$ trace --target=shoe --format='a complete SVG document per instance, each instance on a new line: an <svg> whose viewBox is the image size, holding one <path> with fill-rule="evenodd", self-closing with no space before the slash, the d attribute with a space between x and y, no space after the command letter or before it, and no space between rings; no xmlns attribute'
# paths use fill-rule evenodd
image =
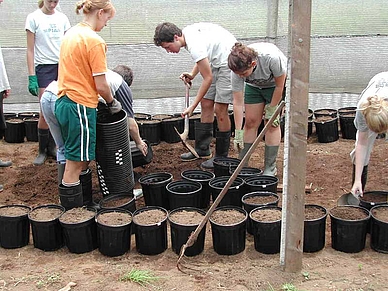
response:
<svg viewBox="0 0 388 291"><path fill-rule="evenodd" d="M8 167L12 165L12 162L10 161L4 161L0 160L0 167Z"/></svg>
<svg viewBox="0 0 388 291"><path fill-rule="evenodd" d="M0 185L0 192L4 191L3 190L3 185Z"/></svg>

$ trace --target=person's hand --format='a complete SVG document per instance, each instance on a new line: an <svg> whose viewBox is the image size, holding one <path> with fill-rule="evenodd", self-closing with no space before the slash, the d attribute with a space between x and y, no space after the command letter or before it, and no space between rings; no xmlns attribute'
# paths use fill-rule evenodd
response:
<svg viewBox="0 0 388 291"><path fill-rule="evenodd" d="M192 81L194 78L190 73L186 72L185 72L181 74L179 78L185 82L191 87L192 83Z"/></svg>
<svg viewBox="0 0 388 291"><path fill-rule="evenodd" d="M275 112L277 108L277 106L270 106L270 104L267 104L265 107L265 119L268 120L272 117ZM278 127L280 125L280 121L279 114L275 119L272 124L273 127Z"/></svg>
<svg viewBox="0 0 388 291"><path fill-rule="evenodd" d="M111 103L107 103L109 110L111 114L115 114L121 111L122 109L121 103L118 101L116 100L118 99L113 98L113 101Z"/></svg>
<svg viewBox="0 0 388 291"><path fill-rule="evenodd" d="M148 152L148 147L146 143L142 140L141 141L138 145L137 143L136 145L139 150L143 155L144 156L146 156Z"/></svg>
<svg viewBox="0 0 388 291"><path fill-rule="evenodd" d="M39 89L38 83L36 75L31 75L27 78L29 79L28 89L30 93L31 94L38 97Z"/></svg>
<svg viewBox="0 0 388 291"><path fill-rule="evenodd" d="M4 100L5 98L9 97L10 93L11 90L9 89L7 89L2 92L1 92L3 95Z"/></svg>
<svg viewBox="0 0 388 291"><path fill-rule="evenodd" d="M358 199L363 196L362 184L361 181L355 181L352 187L351 191L352 195Z"/></svg>
<svg viewBox="0 0 388 291"><path fill-rule="evenodd" d="M190 118L190 115L191 117L195 109L192 104L191 106L190 106L183 111L181 115L183 119L187 114Z"/></svg>
<svg viewBox="0 0 388 291"><path fill-rule="evenodd" d="M234 149L239 152L240 152L240 150L244 148L244 139L243 141L244 134L244 130L237 130L236 128L234 138Z"/></svg>

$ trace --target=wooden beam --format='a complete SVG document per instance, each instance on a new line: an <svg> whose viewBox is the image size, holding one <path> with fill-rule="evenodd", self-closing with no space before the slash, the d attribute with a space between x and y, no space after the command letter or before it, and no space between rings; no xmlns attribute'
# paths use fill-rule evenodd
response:
<svg viewBox="0 0 388 291"><path fill-rule="evenodd" d="M289 72L288 76L289 82L289 93L286 105L286 116L284 150L284 172L283 176L282 231L280 258L280 263L286 272L298 272L302 269L303 246L304 212L306 173L306 165L308 106L310 55L311 15L311 0L289 0Z"/></svg>

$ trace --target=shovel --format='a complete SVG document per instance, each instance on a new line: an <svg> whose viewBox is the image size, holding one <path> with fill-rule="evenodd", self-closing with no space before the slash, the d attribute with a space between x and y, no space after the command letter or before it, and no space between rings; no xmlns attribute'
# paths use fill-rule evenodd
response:
<svg viewBox="0 0 388 291"><path fill-rule="evenodd" d="M340 197L337 201L337 206L351 205L358 206L359 206L360 202L359 198L355 197L351 192L341 195Z"/></svg>
<svg viewBox="0 0 388 291"><path fill-rule="evenodd" d="M199 158L199 156L195 149L185 140L187 139L189 132L189 116L187 113L184 118L184 129L183 133L180 134L176 127L174 127L175 130L179 136L181 140L183 145L197 158ZM185 85L186 89L185 100L185 108L188 108L189 106L189 90L191 87L191 85L189 83L184 80Z"/></svg>
<svg viewBox="0 0 388 291"><path fill-rule="evenodd" d="M181 247L180 254L177 263L177 268L183 272L180 263L184 255L186 249L194 244L200 232L207 222L214 210L218 205L221 201L236 178L244 166L249 160L251 155L254 151L259 143L262 139L267 131L281 111L285 104L283 100L278 106L272 117L269 120L255 140L254 142L230 177L229 179L207 212L203 219L194 232L192 232L186 243Z"/></svg>

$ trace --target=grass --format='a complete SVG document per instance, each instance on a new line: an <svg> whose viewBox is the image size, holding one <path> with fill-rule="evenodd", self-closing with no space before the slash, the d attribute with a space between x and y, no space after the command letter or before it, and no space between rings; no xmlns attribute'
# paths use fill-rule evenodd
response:
<svg viewBox="0 0 388 291"><path fill-rule="evenodd" d="M157 276L156 276L150 271L146 270L142 270L132 269L131 271L123 275L119 280L125 282L131 282L136 283L144 287L148 285L152 285L151 282L154 282L161 278Z"/></svg>

